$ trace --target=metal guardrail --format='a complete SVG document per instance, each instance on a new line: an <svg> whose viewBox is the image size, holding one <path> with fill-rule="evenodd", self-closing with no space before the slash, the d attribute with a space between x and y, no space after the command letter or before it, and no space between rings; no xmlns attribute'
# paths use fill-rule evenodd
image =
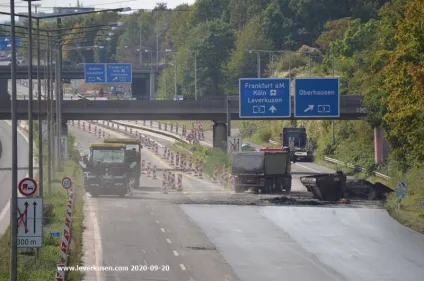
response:
<svg viewBox="0 0 424 281"><path fill-rule="evenodd" d="M353 169L356 171L366 171L364 168L357 165L354 165L340 161L339 160L328 157L324 157L324 160L331 163L340 165L348 167ZM390 177L381 173L374 171L373 174L378 177L386 180L390 180Z"/></svg>

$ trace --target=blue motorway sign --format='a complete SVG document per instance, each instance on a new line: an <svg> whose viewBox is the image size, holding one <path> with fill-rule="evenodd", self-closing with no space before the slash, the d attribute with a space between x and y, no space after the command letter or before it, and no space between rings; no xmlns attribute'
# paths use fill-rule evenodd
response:
<svg viewBox="0 0 424 281"><path fill-rule="evenodd" d="M291 113L290 81L291 79L281 78L241 78L239 81L239 118L283 118L290 117Z"/></svg>
<svg viewBox="0 0 424 281"><path fill-rule="evenodd" d="M340 117L340 101L339 78L295 78L294 85L295 90L294 109L294 117Z"/></svg>
<svg viewBox="0 0 424 281"><path fill-rule="evenodd" d="M111 64L107 64L106 77L106 81L109 83L131 83L132 81L132 64L127 64L113 63Z"/></svg>
<svg viewBox="0 0 424 281"><path fill-rule="evenodd" d="M85 65L84 63L85 73L85 83L89 84L100 83L106 83L106 64L90 63L86 63Z"/></svg>

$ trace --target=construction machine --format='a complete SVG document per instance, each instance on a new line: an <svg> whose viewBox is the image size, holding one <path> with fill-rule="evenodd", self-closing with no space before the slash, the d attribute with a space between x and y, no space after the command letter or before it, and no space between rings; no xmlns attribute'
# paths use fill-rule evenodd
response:
<svg viewBox="0 0 424 281"><path fill-rule="evenodd" d="M137 165L136 160L129 164L125 160L125 152L126 148L125 144L105 143L94 143L90 145L89 155L84 156L80 164L84 172L84 188L94 197L101 195L118 195L123 197L128 193L129 189L130 180L132 176L133 172Z"/></svg>
<svg viewBox="0 0 424 281"><path fill-rule="evenodd" d="M125 146L125 159L126 163L132 163L133 161L138 162L134 170L133 168L133 172L132 176L134 179L134 184L136 188L140 187L141 164L141 151L143 147L139 139L135 138L105 138L103 143L108 143L113 144L111 143L124 144Z"/></svg>

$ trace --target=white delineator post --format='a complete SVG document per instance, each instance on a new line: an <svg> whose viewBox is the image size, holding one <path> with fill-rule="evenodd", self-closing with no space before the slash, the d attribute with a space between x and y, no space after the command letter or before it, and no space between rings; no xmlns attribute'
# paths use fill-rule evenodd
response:
<svg viewBox="0 0 424 281"><path fill-rule="evenodd" d="M183 190L182 185L182 180L183 178L182 174L178 174L177 183L177 189L178 191L182 191Z"/></svg>
<svg viewBox="0 0 424 281"><path fill-rule="evenodd" d="M148 162L147 167L147 177L151 177L151 164L152 163Z"/></svg>
<svg viewBox="0 0 424 281"><path fill-rule="evenodd" d="M153 179L157 179L156 173L157 169L155 164L153 167L152 175L153 173Z"/></svg>

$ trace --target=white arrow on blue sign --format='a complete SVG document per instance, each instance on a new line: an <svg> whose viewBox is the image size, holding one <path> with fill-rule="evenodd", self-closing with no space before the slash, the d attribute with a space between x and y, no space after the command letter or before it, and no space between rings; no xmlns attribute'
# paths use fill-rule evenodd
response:
<svg viewBox="0 0 424 281"><path fill-rule="evenodd" d="M112 64L107 64L107 71L106 69L107 76L106 81L109 83L132 83L132 64L126 63L125 64L119 63L110 63Z"/></svg>
<svg viewBox="0 0 424 281"><path fill-rule="evenodd" d="M295 78L294 85L295 89L294 110L294 117L340 117L340 101L339 78L327 77L325 78Z"/></svg>
<svg viewBox="0 0 424 281"><path fill-rule="evenodd" d="M106 64L92 63L87 63L85 64L84 65L85 83L89 84L106 83Z"/></svg>
<svg viewBox="0 0 424 281"><path fill-rule="evenodd" d="M259 118L263 119L270 118L286 118L291 116L290 78L241 78L239 81L239 118Z"/></svg>

